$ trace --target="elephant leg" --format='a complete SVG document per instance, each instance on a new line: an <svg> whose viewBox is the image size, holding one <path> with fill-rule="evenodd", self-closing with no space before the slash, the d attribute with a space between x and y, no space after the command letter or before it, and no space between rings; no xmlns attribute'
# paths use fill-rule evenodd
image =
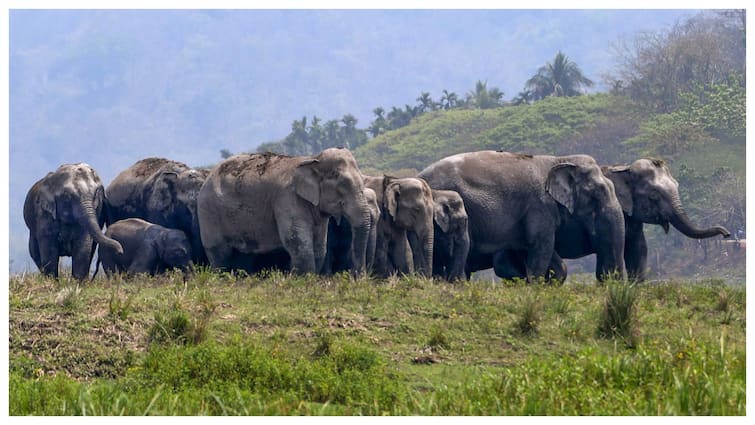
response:
<svg viewBox="0 0 755 425"><path fill-rule="evenodd" d="M233 248L227 245L218 245L213 247L205 247L205 252L212 267L222 271L230 271L233 266Z"/></svg>
<svg viewBox="0 0 755 425"><path fill-rule="evenodd" d="M59 275L59 251L54 238L50 237L47 244L43 243L39 245L40 255L41 271L44 275L51 276L57 279Z"/></svg>
<svg viewBox="0 0 755 425"><path fill-rule="evenodd" d="M86 234L82 237L74 242L72 257L72 273L73 277L79 280L82 280L88 277L95 246L96 246L93 239L89 234Z"/></svg>
<svg viewBox="0 0 755 425"><path fill-rule="evenodd" d="M294 220L279 222L279 236L284 248L288 253L291 258L291 268L292 272L302 274L317 272L313 241L313 231L308 232L304 229L312 229L311 224L310 225ZM322 257L319 261L322 262Z"/></svg>
<svg viewBox="0 0 755 425"><path fill-rule="evenodd" d="M527 276L528 282L532 283L540 279L548 279L548 267L555 250L555 230L554 226L548 224L553 222L553 218L543 214L535 214L527 219L526 229L527 253L526 263L527 267Z"/></svg>
<svg viewBox="0 0 755 425"><path fill-rule="evenodd" d="M322 222L314 226L313 233L313 242L312 240L315 264L315 272L321 270L325 261L327 249L328 227L329 220L327 219Z"/></svg>
<svg viewBox="0 0 755 425"><path fill-rule="evenodd" d="M526 253L522 251L508 250L501 250L493 255L493 268L496 275L501 278L509 280L516 279L522 279L527 277L526 257Z"/></svg>
<svg viewBox="0 0 755 425"><path fill-rule="evenodd" d="M550 261L548 274L547 281L550 283L563 284L567 276L567 268L566 264L560 256L554 251Z"/></svg>
<svg viewBox="0 0 755 425"><path fill-rule="evenodd" d="M374 261L373 263L374 271L377 275L384 278L389 275L388 258L389 240L384 233L378 233L376 240L376 245Z"/></svg>
<svg viewBox="0 0 755 425"><path fill-rule="evenodd" d="M625 265L629 281L644 281L646 278L647 256L647 245L643 229L643 223L628 222L627 225L625 240Z"/></svg>
<svg viewBox="0 0 755 425"><path fill-rule="evenodd" d="M126 272L130 274L147 273L153 275L158 271L158 267L160 262L158 253L154 247L151 244L145 243L140 246L130 265L126 268Z"/></svg>
<svg viewBox="0 0 755 425"><path fill-rule="evenodd" d="M40 254L39 246L36 235L31 234L29 238L29 253L38 269L42 271L43 265Z"/></svg>
<svg viewBox="0 0 755 425"><path fill-rule="evenodd" d="M391 262L396 272L404 274L410 274L414 269L409 245L405 231L394 233L390 246Z"/></svg>

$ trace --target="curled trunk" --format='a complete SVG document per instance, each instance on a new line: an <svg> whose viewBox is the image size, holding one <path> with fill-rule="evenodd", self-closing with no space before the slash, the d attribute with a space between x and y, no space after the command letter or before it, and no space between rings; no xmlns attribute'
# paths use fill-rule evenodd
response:
<svg viewBox="0 0 755 425"><path fill-rule="evenodd" d="M101 226L98 221L96 213L91 201L83 200L80 203L83 213L81 217L82 224L99 244L108 246L119 254L123 254L123 249L120 243L117 241L104 235L101 229Z"/></svg>
<svg viewBox="0 0 755 425"><path fill-rule="evenodd" d="M701 239L713 237L717 235L721 235L725 237L731 236L728 230L721 226L715 226L705 229L701 229L695 226L691 221L683 208L679 199L675 199L673 203L674 212L669 221L675 228L688 237L697 239Z"/></svg>

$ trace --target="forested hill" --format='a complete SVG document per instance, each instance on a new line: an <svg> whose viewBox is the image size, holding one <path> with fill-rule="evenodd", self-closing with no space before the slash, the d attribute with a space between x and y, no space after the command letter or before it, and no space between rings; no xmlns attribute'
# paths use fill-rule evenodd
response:
<svg viewBox="0 0 755 425"><path fill-rule="evenodd" d="M623 162L632 158L632 151L638 149L625 147L622 143L637 133L637 121L629 112L631 105L626 98L602 94L588 96L572 97L552 97L532 104L481 110L469 109L459 109L427 113L414 120L410 125L382 134L355 150L355 154L361 166L369 172L404 173L414 170L419 171L429 164L446 156L462 152L491 149L536 154L560 154L583 153L590 154L603 163Z"/></svg>

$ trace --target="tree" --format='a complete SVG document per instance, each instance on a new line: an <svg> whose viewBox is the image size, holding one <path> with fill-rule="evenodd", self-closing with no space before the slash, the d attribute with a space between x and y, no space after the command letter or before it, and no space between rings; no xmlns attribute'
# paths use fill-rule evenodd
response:
<svg viewBox="0 0 755 425"><path fill-rule="evenodd" d="M525 83L525 88L531 91L533 100L539 100L549 96L577 96L583 94L583 89L594 85L593 81L584 76L577 64L570 60L566 55L559 51L552 62L547 63L538 69L537 73Z"/></svg>
<svg viewBox="0 0 755 425"><path fill-rule="evenodd" d="M452 109L456 107L458 103L458 95L454 92L449 92L444 89L443 94L440 100L440 104L443 109L446 110Z"/></svg>
<svg viewBox="0 0 755 425"><path fill-rule="evenodd" d="M488 109L502 106L502 100L504 93L497 88L487 89L487 81L483 82L478 80L473 91L468 92L466 96L468 105L478 109Z"/></svg>
<svg viewBox="0 0 755 425"><path fill-rule="evenodd" d="M680 93L692 91L698 84L711 85L726 81L732 74L745 75L745 41L744 10L717 12L703 12L664 31L640 33L631 44L624 42L613 45L616 71L605 78L610 85L617 82L628 96L656 112L671 112L678 108L681 100Z"/></svg>
<svg viewBox="0 0 755 425"><path fill-rule="evenodd" d="M420 96L416 99L419 104L417 108L418 108L419 113L423 113L432 110L436 110L436 103L432 99L428 92L422 92Z"/></svg>
<svg viewBox="0 0 755 425"><path fill-rule="evenodd" d="M386 131L388 124L384 115L385 111L382 107L378 107L372 110L376 118L371 124L367 131L374 137L376 137Z"/></svg>

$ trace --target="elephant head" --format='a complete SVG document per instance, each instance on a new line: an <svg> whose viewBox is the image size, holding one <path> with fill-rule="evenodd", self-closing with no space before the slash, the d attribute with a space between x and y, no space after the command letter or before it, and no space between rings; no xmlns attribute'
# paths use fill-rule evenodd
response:
<svg viewBox="0 0 755 425"><path fill-rule="evenodd" d="M192 264L192 249L190 241L184 232L176 229L167 229L163 228L161 234L155 239L154 244L159 256L168 267L178 268L186 273Z"/></svg>
<svg viewBox="0 0 755 425"><path fill-rule="evenodd" d="M673 177L664 161L656 159L640 159L629 165L603 167L604 174L613 181L617 196L625 214L632 220L644 223L661 225L667 233L669 229L669 223L686 236L697 239L707 238L719 235L726 237L730 236L729 231L721 226L715 226L708 228L699 228L692 223L682 205L678 189L678 183Z"/></svg>
<svg viewBox="0 0 755 425"><path fill-rule="evenodd" d="M432 192L429 186L424 180L417 178L394 178L386 176L383 181L384 189L383 203L387 214L386 219L393 223L398 227L405 230L411 248L414 265L416 271L427 276L432 276L433 242L434 238L433 215L434 208Z"/></svg>
<svg viewBox="0 0 755 425"><path fill-rule="evenodd" d="M103 234L101 227L105 221L104 206L104 189L100 178L92 167L84 163L61 165L57 170L40 180L30 189L24 204L24 219L30 230L30 254L41 271L49 275L58 276L58 264L60 256L72 256L73 276L82 280L88 273L94 250L93 240L102 245L106 245L119 254L123 254L123 248L119 242Z"/></svg>
<svg viewBox="0 0 755 425"><path fill-rule="evenodd" d="M433 216L435 224L434 235L433 270L434 274L449 280L463 279L469 249L468 216L461 196L455 191L432 189L434 208Z"/></svg>
<svg viewBox="0 0 755 425"><path fill-rule="evenodd" d="M596 276L601 280L611 274L617 274L621 277L625 277L624 246L625 229L622 209L617 197L613 183L604 176L594 159L585 155L574 155L565 158L550 169L545 186L546 191L556 202L564 207L566 214L562 219L561 227L575 221L585 228L597 255Z"/></svg>
<svg viewBox="0 0 755 425"><path fill-rule="evenodd" d="M292 187L296 194L317 208L323 213L333 217L338 221L344 216L349 222L352 229L352 253L354 271L358 273L364 272L366 267L366 253L369 239L372 217L367 199L364 193L365 188L362 175L353 156L349 150L338 148L331 148L323 151L317 156L303 160L294 171L292 179Z"/></svg>

